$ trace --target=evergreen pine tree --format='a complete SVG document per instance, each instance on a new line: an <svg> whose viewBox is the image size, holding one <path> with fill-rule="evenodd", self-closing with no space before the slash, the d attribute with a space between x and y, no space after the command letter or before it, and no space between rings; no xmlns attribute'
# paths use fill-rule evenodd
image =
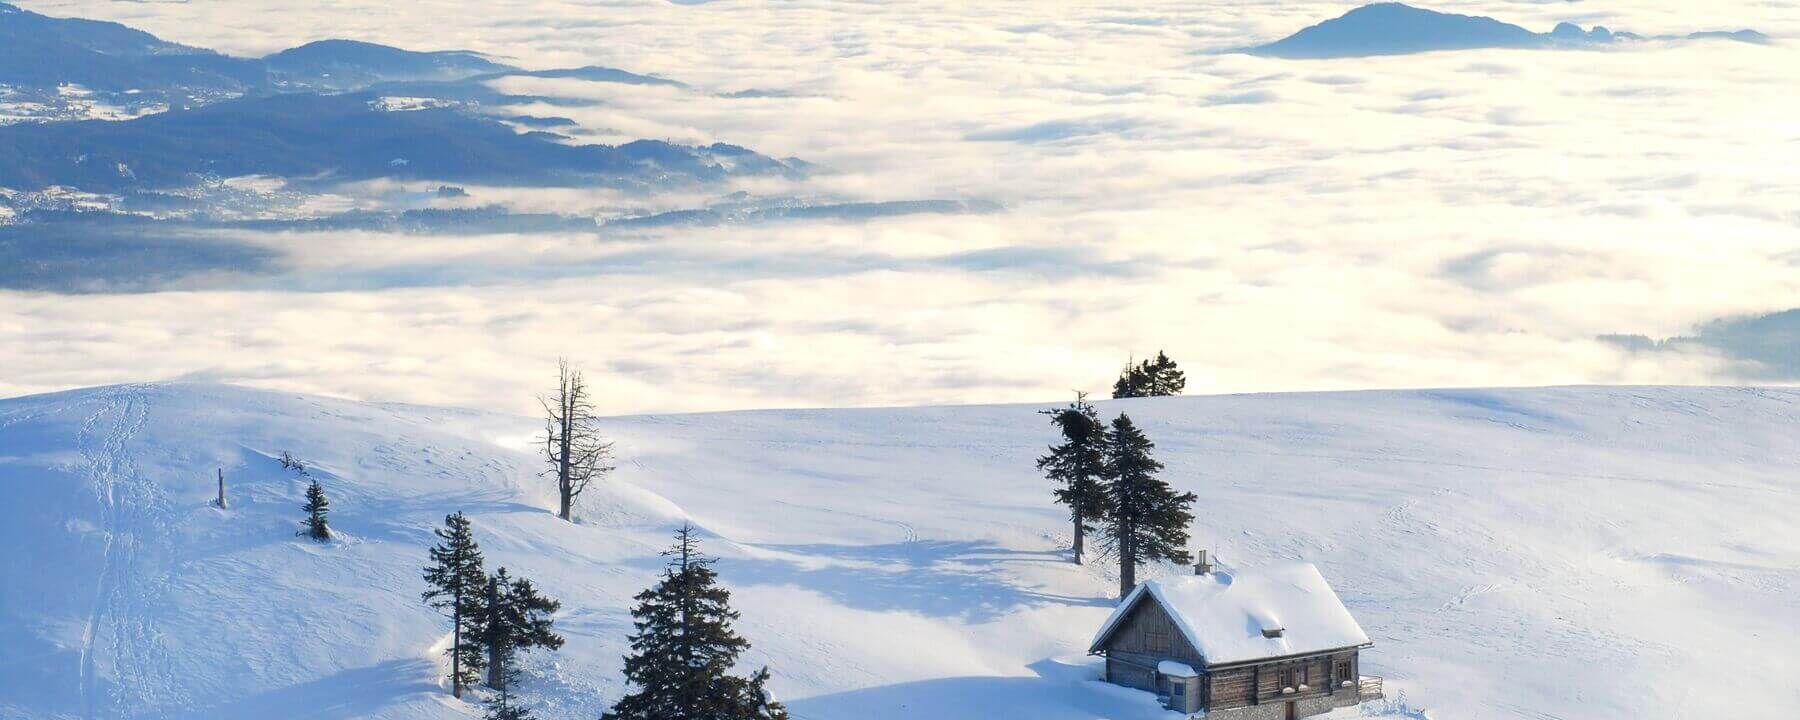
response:
<svg viewBox="0 0 1800 720"><path fill-rule="evenodd" d="M1037 468L1059 486L1054 491L1056 501L1069 507L1073 526L1073 559L1076 564L1082 564L1085 535L1104 514L1105 502L1102 481L1105 472L1106 450L1108 441L1106 427L1099 419L1093 406L1085 402L1085 393L1078 393L1076 401L1066 408L1044 411L1061 432L1065 442L1050 447L1050 453L1038 459Z"/></svg>
<svg viewBox="0 0 1800 720"><path fill-rule="evenodd" d="M485 616L487 580L480 551L473 538L470 523L461 512L446 516L445 527L433 530L441 542L430 549L429 556L432 563L424 569L424 578L431 587L421 597L427 604L445 614L452 620L453 642L447 653L451 656L452 668L450 677L453 695L460 699L463 689L477 682L479 669L484 665L482 636Z"/></svg>
<svg viewBox="0 0 1800 720"><path fill-rule="evenodd" d="M1193 519L1190 508L1197 498L1193 493L1177 493L1156 475L1164 466L1150 455L1154 445L1133 423L1128 416L1122 414L1112 422L1107 460L1106 515L1108 537L1119 559L1121 598L1136 586L1137 565L1163 560L1181 563L1191 562L1185 547L1188 541L1187 530Z"/></svg>
<svg viewBox="0 0 1800 720"><path fill-rule="evenodd" d="M303 507L307 514L307 518L303 522L305 528L303 533L314 540L322 542L329 540L331 536L327 520L328 509L329 503L318 481L313 479L306 492L306 502Z"/></svg>
<svg viewBox="0 0 1800 720"><path fill-rule="evenodd" d="M1137 364L1128 364L1115 383L1112 397L1116 399L1143 397L1147 396L1148 381L1148 360Z"/></svg>
<svg viewBox="0 0 1800 720"><path fill-rule="evenodd" d="M1148 365L1148 396L1171 396L1180 394L1185 389L1185 373L1179 370L1177 364L1159 349L1156 359Z"/></svg>
<svg viewBox="0 0 1800 720"><path fill-rule="evenodd" d="M728 674L748 643L729 626L739 615L729 607L729 592L718 585L712 559L700 555L691 527L683 525L673 548L664 554L672 559L658 584L636 596L638 604L633 610L635 632L630 636L632 653L625 658L625 678L637 689L619 700L602 720L787 720L786 710L768 697L764 687L769 675L766 667L748 679Z"/></svg>
<svg viewBox="0 0 1800 720"><path fill-rule="evenodd" d="M1113 398L1127 398L1179 395L1185 388L1185 374L1164 352L1159 351L1154 360L1144 360L1127 366L1115 383Z"/></svg>
<svg viewBox="0 0 1800 720"><path fill-rule="evenodd" d="M559 649L565 641L552 631L553 615L560 607L559 602L542 595L527 578L510 578L505 568L500 568L488 581L486 592L486 612L483 642L487 650L487 686L506 692L517 673L517 654L534 648Z"/></svg>

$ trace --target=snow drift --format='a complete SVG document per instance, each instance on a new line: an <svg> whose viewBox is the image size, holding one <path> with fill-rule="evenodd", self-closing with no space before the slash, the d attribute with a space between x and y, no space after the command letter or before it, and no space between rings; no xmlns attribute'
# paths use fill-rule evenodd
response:
<svg viewBox="0 0 1800 720"><path fill-rule="evenodd" d="M447 624L418 601L428 531L450 511L467 511L490 563L530 577L565 603L556 623L570 641L561 653L531 657L522 691L542 718L592 718L618 695L630 597L651 582L671 528L687 517L703 528L754 647L746 660L774 668L774 688L799 718L1162 718L1151 696L1098 683L1084 645L1111 611L1114 582L1102 561L1081 568L1067 563L1068 528L1031 462L1053 438L1036 406L749 412L608 419L622 458L616 477L584 498L577 525L559 522L529 442L537 421L465 411L351 402L208 385L151 385L101 388L0 401L0 677L0 718L444 718L476 714L438 686ZM1364 667L1436 717L1786 718L1800 702L1793 631L1800 616L1799 390L1572 387L1535 390L1378 392L1105 401L1102 413L1129 412L1156 442L1170 482L1199 495L1196 545L1215 550L1225 570L1299 560L1315 563L1374 642ZM336 542L320 545L295 537L303 486L275 460L285 450L306 461L331 496ZM230 510L211 507L219 467L229 482ZM1147 577L1189 573L1165 566Z"/></svg>

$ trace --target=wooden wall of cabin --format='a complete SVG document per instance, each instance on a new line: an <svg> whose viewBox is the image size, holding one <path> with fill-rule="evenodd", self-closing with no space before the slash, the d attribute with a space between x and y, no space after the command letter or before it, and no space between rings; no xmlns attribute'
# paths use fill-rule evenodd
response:
<svg viewBox="0 0 1800 720"><path fill-rule="evenodd" d="M1188 664L1197 670L1201 669L1203 660L1159 603L1145 596L1137 603L1110 638L1105 648L1109 653L1115 652L1173 660ZM1161 647L1152 642L1154 635L1160 636Z"/></svg>
<svg viewBox="0 0 1800 720"><path fill-rule="evenodd" d="M1206 672L1208 709L1224 709L1257 704L1281 702L1342 693L1356 693L1355 681L1359 673L1357 650L1291 661L1280 661ZM1296 687L1294 693L1282 693L1284 670L1305 671L1307 689L1303 691ZM1338 662L1349 662L1348 677L1352 682L1352 687L1343 689L1334 673Z"/></svg>

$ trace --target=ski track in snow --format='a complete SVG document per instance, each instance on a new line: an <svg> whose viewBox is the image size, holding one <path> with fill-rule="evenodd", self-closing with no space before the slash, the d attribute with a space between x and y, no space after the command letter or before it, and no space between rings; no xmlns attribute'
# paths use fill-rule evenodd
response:
<svg viewBox="0 0 1800 720"><path fill-rule="evenodd" d="M77 444L88 463L87 473L102 503L105 521L103 563L83 639L79 670L84 716L91 719L115 716L117 701L134 694L120 689L103 698L99 694L96 660L102 634L106 637L118 679L138 685L154 681L159 673L155 658L146 658L149 629L138 623L131 611L142 598L136 586L133 566L145 534L158 532L155 521L162 502L159 486L136 475L128 449L131 439L144 428L149 412L137 387L110 388L95 399L96 408L83 424Z"/></svg>

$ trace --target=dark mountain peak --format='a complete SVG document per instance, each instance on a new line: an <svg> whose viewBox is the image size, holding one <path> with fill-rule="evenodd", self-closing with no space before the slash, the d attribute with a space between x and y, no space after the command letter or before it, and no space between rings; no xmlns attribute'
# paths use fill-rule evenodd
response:
<svg viewBox="0 0 1800 720"><path fill-rule="evenodd" d="M237 97L297 92L352 92L378 88L412 96L500 103L514 99L485 86L481 81L511 75L649 85L686 87L674 80L600 66L526 71L466 50L415 51L364 41L335 38L318 40L258 58L239 58L165 41L151 34L116 23L75 18L51 18L0 1L0 84L10 87L22 102L41 108L33 118L53 121L85 118L83 105L63 101L58 87L78 84L98 94L98 99L132 114L206 105Z"/></svg>
<svg viewBox="0 0 1800 720"><path fill-rule="evenodd" d="M1722 39L1755 44L1767 44L1773 41L1771 37L1752 29L1745 29L1734 31L1705 31L1688 34L1688 39Z"/></svg>
<svg viewBox="0 0 1800 720"><path fill-rule="evenodd" d="M1296 59L1340 58L1406 54L1432 51L1489 48L1585 47L1645 38L1631 33L1615 32L1598 25L1588 31L1571 22L1560 23L1550 33L1538 33L1488 17L1445 13L1393 2L1361 6L1338 17L1304 29L1279 41L1246 49L1249 54ZM1768 37L1751 30L1732 32L1704 32L1687 35L1688 39L1720 38L1755 43L1768 42ZM1657 39L1682 39L1678 37L1661 37Z"/></svg>
<svg viewBox="0 0 1800 720"><path fill-rule="evenodd" d="M333 89L352 89L387 80L453 80L511 70L476 53L460 50L419 52L361 41L342 39L324 39L265 56L262 61L278 80Z"/></svg>
<svg viewBox="0 0 1800 720"><path fill-rule="evenodd" d="M1398 3L1378 3L1353 9L1341 17L1314 25L1276 42L1249 49L1252 54L1289 58L1324 58L1403 54L1437 50L1494 47L1531 47L1543 44L1543 37L1526 29L1487 17L1443 13Z"/></svg>
<svg viewBox="0 0 1800 720"><path fill-rule="evenodd" d="M1553 41L1563 43L1609 43L1619 38L1605 27L1596 25L1590 30L1585 30L1578 25L1570 22L1561 22L1546 36Z"/></svg>
<svg viewBox="0 0 1800 720"><path fill-rule="evenodd" d="M474 52L458 50L442 51L412 51L370 42L346 39L324 39L314 41L267 56L265 60L278 63L335 62L348 62L370 64L416 63L421 64L450 62L481 66L494 70L505 68Z"/></svg>
<svg viewBox="0 0 1800 720"><path fill-rule="evenodd" d="M65 84L76 84L101 93L137 92L129 97L111 98L114 104L128 107L161 103L170 106L186 103L196 96L234 95L261 81L261 69L250 62L163 40L151 34L112 22L46 16L6 4L0 7L0 83L21 94L21 99L49 109L49 118L59 120L63 102L56 88Z"/></svg>
<svg viewBox="0 0 1800 720"><path fill-rule="evenodd" d="M149 33L114 22L74 18L52 17L29 11L10 4L0 3L0 43L12 44L29 42L34 45L53 44L70 46L95 53L119 56L136 56L182 54L213 54L209 51L165 41Z"/></svg>

